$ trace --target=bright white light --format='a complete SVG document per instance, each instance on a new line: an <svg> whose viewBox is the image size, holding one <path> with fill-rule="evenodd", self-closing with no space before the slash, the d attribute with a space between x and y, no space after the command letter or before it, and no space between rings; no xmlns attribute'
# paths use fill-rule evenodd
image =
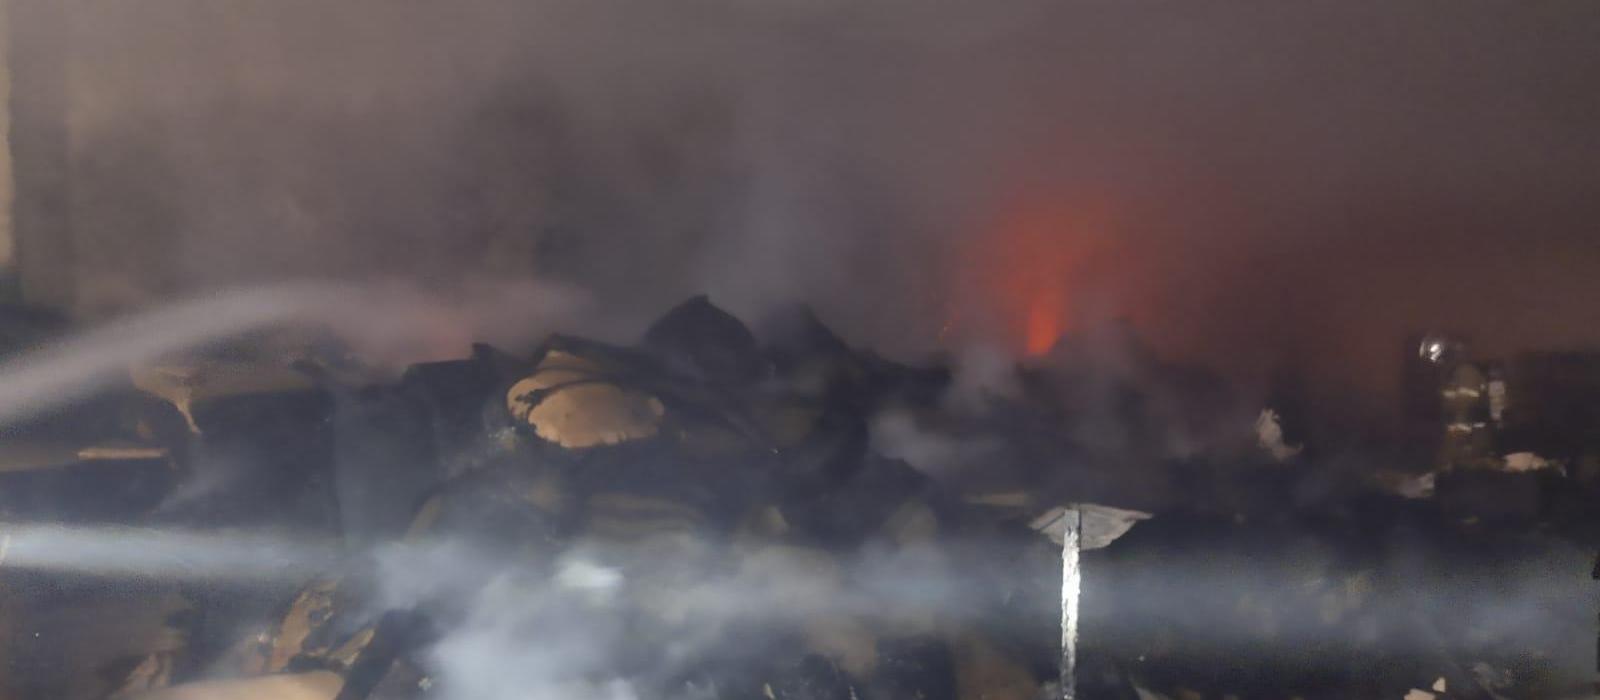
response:
<svg viewBox="0 0 1600 700"><path fill-rule="evenodd" d="M1420 355L1428 361L1437 363L1442 359L1445 349L1444 343L1436 340L1425 341L1420 348Z"/></svg>
<svg viewBox="0 0 1600 700"><path fill-rule="evenodd" d="M1076 696L1076 650L1078 639L1078 618L1081 589L1080 552L1081 515L1076 507L1067 508L1063 522L1062 557L1063 572L1061 602L1061 646L1060 689L1062 700L1073 700Z"/></svg>

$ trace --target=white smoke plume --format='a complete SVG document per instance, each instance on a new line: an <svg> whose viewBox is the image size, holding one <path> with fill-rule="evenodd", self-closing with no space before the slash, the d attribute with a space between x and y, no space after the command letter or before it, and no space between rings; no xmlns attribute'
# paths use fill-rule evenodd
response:
<svg viewBox="0 0 1600 700"><path fill-rule="evenodd" d="M475 339L495 339L515 345L529 343L561 325L573 323L583 298L559 287L526 284L479 294L469 301L452 303L401 284L367 286L300 284L229 291L159 307L72 335L0 363L0 424L8 424L64 405L126 378L128 369L255 332L298 327L337 337L369 361L396 367L423 360L461 357Z"/></svg>

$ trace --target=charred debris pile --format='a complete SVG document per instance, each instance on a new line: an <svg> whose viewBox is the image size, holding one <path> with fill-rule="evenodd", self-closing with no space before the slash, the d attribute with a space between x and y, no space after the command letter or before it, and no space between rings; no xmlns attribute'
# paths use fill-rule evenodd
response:
<svg viewBox="0 0 1600 700"><path fill-rule="evenodd" d="M248 344L191 362L136 369L129 388L10 430L0 500L7 522L278 534L347 551L319 569L261 581L116 576L0 566L5 578L7 697L156 697L192 682L303 682L330 697L506 697L482 676L522 667L516 682L574 697L611 682L642 698L1030 698L1060 696L1063 508L1082 514L1083 548L1075 679L1078 697L1145 698L1543 697L1569 691L1591 671L1595 652L1586 568L1595 526L1582 444L1553 457L1530 448L1499 455L1468 407L1474 389L1488 402L1488 379L1420 352L1436 430L1415 439L1439 457L1406 465L1403 449L1350 456L1299 444L1276 410L1242 406L1214 376L1157 360L1125 329L1080 347L1066 340L1049 361L982 374L959 366L906 366L850 346L804 309L781 314L756 332L701 297L676 307L629 347L557 335L527 356L479 346L465 359L414 365L396 380L375 381L336 351L267 363ZM83 607L103 606L122 622L115 633L57 633ZM524 619L479 652L484 619ZM551 607L551 581L585 594ZM550 648L591 647L551 665ZM506 580L525 581L529 594L506 596ZM440 546L472 556L437 559Z"/></svg>

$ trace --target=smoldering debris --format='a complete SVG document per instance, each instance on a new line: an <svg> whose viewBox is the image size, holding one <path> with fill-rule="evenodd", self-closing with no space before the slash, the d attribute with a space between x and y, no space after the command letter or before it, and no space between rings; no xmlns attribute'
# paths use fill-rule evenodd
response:
<svg viewBox="0 0 1600 700"><path fill-rule="evenodd" d="M789 314L760 336L702 297L664 315L637 344L615 344L556 334L528 353L484 347L394 375L362 370L357 353L294 353L295 381L198 381L211 360L161 370L207 391L167 392L157 384L89 402L121 405L130 417L82 439L131 445L119 455L161 455L145 490L98 494L110 507L56 525L21 520L51 513L45 502L9 511L3 569L27 584L8 596L45 630L55 609L47 581L92 599L98 587L184 599L188 613L165 621L141 657L113 659L15 635L6 638L28 665L55 653L71 662L32 674L34 690L62 697L162 697L301 681L369 697L816 698L1028 698L1059 690L1062 543L1054 527L1066 507L1085 515L1075 679L1079 698L1134 693L1400 697L1443 676L1451 689L1481 687L1485 668L1507 697L1566 686L1589 670L1588 610L1600 601L1584 576L1592 517L1571 505L1591 488L1576 471L1436 468L1436 492L1389 493L1379 481L1318 469L1329 447L1309 441L1289 465L1258 440L1255 409L1153 354L1132 353L1107 372L1064 338L1054 357L998 374L993 367L907 367L850 346L810 313ZM61 679L90 671L110 680L93 692ZM1510 492L1502 479L1531 494L1515 502L1462 495ZM1000 376L1007 389L952 399ZM207 481L224 458L240 476ZM1114 419L1118 435L1084 437ZM1204 432L1223 415L1237 425Z"/></svg>

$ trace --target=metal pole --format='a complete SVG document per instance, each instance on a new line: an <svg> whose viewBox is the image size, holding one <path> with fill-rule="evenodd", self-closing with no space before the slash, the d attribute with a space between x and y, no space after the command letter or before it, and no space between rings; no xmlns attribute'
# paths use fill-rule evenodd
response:
<svg viewBox="0 0 1600 700"><path fill-rule="evenodd" d="M1076 651L1078 639L1078 619L1081 588L1080 554L1081 514L1075 505L1068 508L1063 516L1061 624L1062 638L1061 644L1060 685L1063 700L1073 700L1076 696L1075 680L1076 672Z"/></svg>

